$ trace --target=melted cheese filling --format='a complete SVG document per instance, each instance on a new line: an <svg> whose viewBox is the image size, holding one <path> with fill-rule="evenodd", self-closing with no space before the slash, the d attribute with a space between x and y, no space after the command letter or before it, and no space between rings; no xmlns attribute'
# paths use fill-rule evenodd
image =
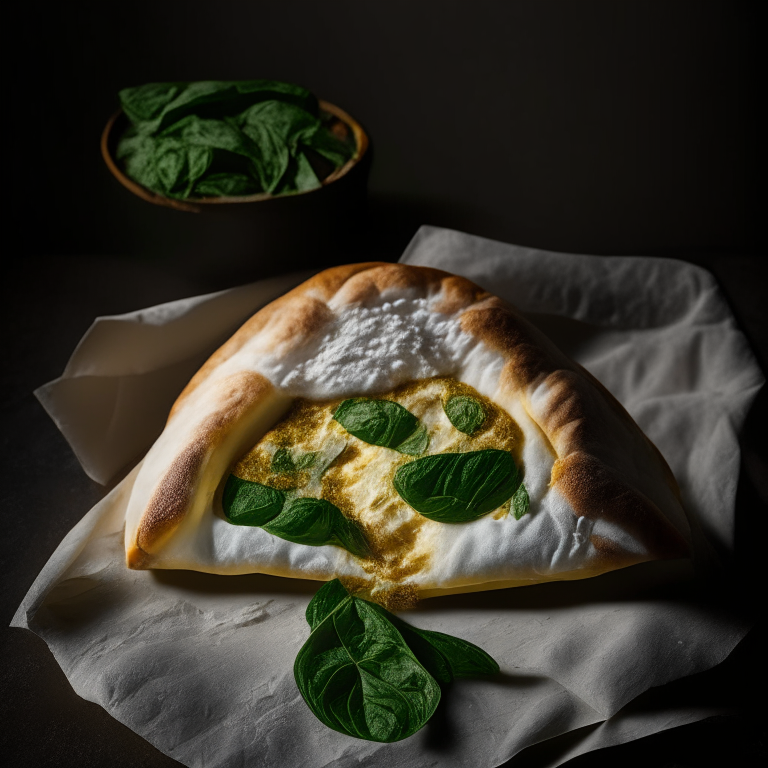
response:
<svg viewBox="0 0 768 768"><path fill-rule="evenodd" d="M394 474L399 467L415 458L384 447L371 445L347 432L332 416L343 399L321 402L298 399L285 418L266 434L231 470L237 477L281 489L291 489L295 495L325 499L336 505L349 518L358 522L365 532L373 553L371 559L358 561L379 589L399 584L421 571L429 568L439 530L449 524L434 522L414 511L397 493L393 484ZM468 385L445 376L409 383L375 397L397 402L414 414L426 428L430 439L426 454L466 452L492 448L510 451L523 473L523 431L507 412ZM471 435L466 435L453 426L444 412L444 404L454 395L472 396L482 403L486 415L485 422ZM305 454L315 454L311 467L294 472L280 473L272 471L273 457L278 450L287 448L298 463ZM488 515L499 518L508 515L509 502Z"/></svg>

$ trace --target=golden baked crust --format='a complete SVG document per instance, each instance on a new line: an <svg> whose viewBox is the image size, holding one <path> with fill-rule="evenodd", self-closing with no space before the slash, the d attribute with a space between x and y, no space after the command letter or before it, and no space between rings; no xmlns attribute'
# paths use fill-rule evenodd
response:
<svg viewBox="0 0 768 768"><path fill-rule="evenodd" d="M198 427L192 439L174 459L162 477L144 510L137 528L135 539L127 550L127 562L129 567L137 569L151 567L149 557L175 530L191 507L196 489L196 479L205 469L206 460L215 451L229 431L244 418L249 410L257 409L275 388L269 381L256 372L243 372L229 377L219 391L220 401L216 410L205 418Z"/></svg>
<svg viewBox="0 0 768 768"><path fill-rule="evenodd" d="M658 465L671 489L679 499L679 491L674 476L660 453L617 400L587 371L564 355L541 333L498 297L491 297L462 314L462 327L505 356L507 361L502 372L501 385L510 395L517 394L527 401L527 407L551 445L557 457L550 482L562 491L578 516L603 519L619 524L645 547L647 555L620 549L598 536L592 536L593 544L615 568L646 560L685 557L688 551L687 543L654 503L638 487L640 476L636 463ZM541 386L549 392L546 401L536 408L531 402L531 396Z"/></svg>
<svg viewBox="0 0 768 768"><path fill-rule="evenodd" d="M581 575L589 575L643 561L687 556L688 543L658 506L667 497L659 485L665 485L670 497L680 499L675 480L664 459L614 397L583 368L566 357L540 332L508 304L464 278L435 269L373 262L327 269L257 312L201 367L174 404L164 432L145 460L129 505L126 529L127 564L133 568L186 567L233 573L233 564L196 564L194 555L175 560L158 557L180 529L190 529L211 504L222 480L236 460L288 410L293 398L258 370L262 359L293 359L321 339L337 317L353 309L399 298L430 299L429 311L457 318L462 332L503 360L495 400L502 407L514 401L521 403L555 456L550 482L570 504L574 515L620 527L640 546L627 546L597 533L589 535L595 554ZM499 584L572 577L564 572L562 576L542 574L517 580L499 576ZM286 572L275 566L267 572Z"/></svg>

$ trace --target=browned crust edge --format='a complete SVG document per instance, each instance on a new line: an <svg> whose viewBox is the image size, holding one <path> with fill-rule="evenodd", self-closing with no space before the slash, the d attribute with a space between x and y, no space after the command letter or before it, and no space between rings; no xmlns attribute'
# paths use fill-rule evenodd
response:
<svg viewBox="0 0 768 768"><path fill-rule="evenodd" d="M254 336L263 332L274 334L274 343L306 340L317 329L318 325L329 318L331 312L326 303L346 282L357 273L386 265L378 261L337 267L321 272L259 310L244 323L233 336L214 352L192 378L173 405L169 415L169 420L179 411L189 396L223 363L232 357Z"/></svg>
<svg viewBox="0 0 768 768"><path fill-rule="evenodd" d="M179 525L189 509L198 485L198 479L209 457L230 431L247 413L260 405L274 390L273 385L263 376L255 372L247 371L235 374L226 379L217 394L222 402L217 409L207 417L197 430L192 440L174 460L158 484L141 517L133 545L128 548L126 555L128 566L138 570L149 566L150 555L154 553Z"/></svg>
<svg viewBox="0 0 768 768"><path fill-rule="evenodd" d="M180 410L188 397L223 363L232 357L251 339L258 334L268 334L273 349L282 346L285 351L297 348L313 337L331 317L330 300L336 300L347 305L371 301L385 291L410 290L423 297L431 290L442 289L443 295L435 311L452 313L489 295L469 280L437 269L381 262L367 262L330 268L316 275L259 310L241 326L233 336L212 354L192 378L175 402L169 414L169 421Z"/></svg>
<svg viewBox="0 0 768 768"><path fill-rule="evenodd" d="M617 568L650 559L670 559L689 556L689 547L685 540L654 502L635 488L621 462L628 460L605 439L620 439L611 433L616 424L607 423L605 407L612 411L626 438L638 441L647 452L646 459L659 468L664 480L679 500L679 491L673 475L660 453L617 400L592 376L580 366L567 358L542 334L498 297L492 297L462 314L462 328L507 358L499 384L505 391L527 394L543 383L550 395L546 413L534 419L555 449L558 458L553 468L551 483L565 496L578 516L615 522L639 541L649 554L639 555L597 536L591 539L599 558L609 560Z"/></svg>

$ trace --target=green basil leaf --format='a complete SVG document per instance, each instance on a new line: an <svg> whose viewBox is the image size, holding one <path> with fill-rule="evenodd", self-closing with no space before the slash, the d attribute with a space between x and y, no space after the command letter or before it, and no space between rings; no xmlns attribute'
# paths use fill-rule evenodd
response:
<svg viewBox="0 0 768 768"><path fill-rule="evenodd" d="M312 631L333 612L338 608L341 602L350 598L346 589L338 579L327 582L319 589L310 602L305 613L306 619Z"/></svg>
<svg viewBox="0 0 768 768"><path fill-rule="evenodd" d="M475 520L500 506L512 497L520 484L521 478L511 453L495 449L486 449L464 453L445 453L422 457L400 467L394 476L394 486L401 498L419 513L437 522L456 523Z"/></svg>
<svg viewBox="0 0 768 768"><path fill-rule="evenodd" d="M168 105L175 99L184 88L184 83L151 83L141 86L124 89L118 93L122 108L133 124L140 124L150 121L160 116Z"/></svg>
<svg viewBox="0 0 768 768"><path fill-rule="evenodd" d="M205 174L210 166L213 158L213 153L210 148L203 146L196 146L192 145L187 148L188 170L189 184L193 184Z"/></svg>
<svg viewBox="0 0 768 768"><path fill-rule="evenodd" d="M321 122L317 99L301 87L273 81L205 82L152 84L120 91L121 104L132 124L119 141L117 154L129 176L144 186L166 196L178 198L218 195L233 196L263 192L279 194L305 191L319 187L321 182L306 153L311 151L325 165L323 178L346 161L355 148L339 139Z"/></svg>
<svg viewBox="0 0 768 768"><path fill-rule="evenodd" d="M429 443L429 436L426 428L421 424L413 434L404 441L395 447L395 450L407 455L421 455L426 453Z"/></svg>
<svg viewBox="0 0 768 768"><path fill-rule="evenodd" d="M405 453L424 453L428 444L428 436L425 429L423 434L418 434L421 426L418 419L405 408L396 402L379 399L354 398L346 400L339 405L334 414L334 419L353 435L370 444L389 448Z"/></svg>
<svg viewBox="0 0 768 768"><path fill-rule="evenodd" d="M144 186L170 197L187 197L194 185L209 169L213 158L212 150L205 147L188 144L177 136L143 136L128 132L119 143L117 157L124 162L126 173Z"/></svg>
<svg viewBox="0 0 768 768"><path fill-rule="evenodd" d="M304 145L310 148L332 163L335 167L339 167L353 157L355 152L354 142L346 142L336 136L319 122L301 133L300 140Z"/></svg>
<svg viewBox="0 0 768 768"><path fill-rule="evenodd" d="M283 447L276 450L272 458L270 470L275 473L291 473L311 468L316 462L319 452L307 452L294 459L290 448Z"/></svg>
<svg viewBox="0 0 768 768"><path fill-rule="evenodd" d="M303 470L311 468L315 463L320 453L318 452L307 452L300 456L295 462L297 470Z"/></svg>
<svg viewBox="0 0 768 768"><path fill-rule="evenodd" d="M445 634L415 628L380 606L350 595L337 579L322 586L308 606L305 616L313 632L298 654L294 667L294 675L301 694L315 715L329 727L354 737L383 742L397 741L413 734L428 721L440 698L440 690L435 681L447 683L456 678L493 674L499 671L498 664L483 650L469 642Z"/></svg>
<svg viewBox="0 0 768 768"><path fill-rule="evenodd" d="M294 673L298 688L313 713L330 728L354 737L378 742L391 743L408 737L424 726L434 712L440 699L440 688L432 677L417 660L395 627L370 604L363 600L348 598L316 626L296 658Z"/></svg>
<svg viewBox="0 0 768 768"><path fill-rule="evenodd" d="M245 81L199 81L187 83L152 83L123 90L118 94L124 111L134 125L144 132L156 132L190 114L195 114L205 117L233 116L262 101L277 100L297 106L315 116L318 114L317 100L309 91L297 85L267 80Z"/></svg>
<svg viewBox="0 0 768 768"><path fill-rule="evenodd" d="M499 672L498 663L486 652L477 646L465 640L442 633L415 628L399 620L396 625L409 646L423 666L440 682L448 683L457 678L464 678L495 674Z"/></svg>
<svg viewBox="0 0 768 768"><path fill-rule="evenodd" d="M273 455L271 463L271 471L275 473L291 473L296 471L296 465L292 456L290 449L284 447L278 449Z"/></svg>
<svg viewBox="0 0 768 768"><path fill-rule="evenodd" d="M298 153L295 157L295 172L292 183L292 191L306 191L320 187L321 183L307 157L304 153Z"/></svg>
<svg viewBox="0 0 768 768"><path fill-rule="evenodd" d="M350 433L369 444L393 448L407 439L418 428L418 419L401 405L392 401L361 398L344 400L335 411L334 419Z"/></svg>
<svg viewBox="0 0 768 768"><path fill-rule="evenodd" d="M290 158L285 139L267 118L258 125L258 131L252 126L242 128L236 119L202 119L195 115L187 115L161 132L159 136L163 138L174 137L188 147L204 147L211 151L217 151L211 164L212 172L247 172L259 188L272 193L285 172ZM279 105L294 110L290 105Z"/></svg>
<svg viewBox="0 0 768 768"><path fill-rule="evenodd" d="M222 500L224 512L230 523L260 527L279 516L285 503L286 496L282 491L254 482L249 481L230 475L225 486Z"/></svg>
<svg viewBox="0 0 768 768"><path fill-rule="evenodd" d="M499 665L488 653L470 642L443 633L416 628L390 613L380 606L376 605L376 609L388 618L398 630L420 663L441 683L448 683L457 678L474 677L499 673Z"/></svg>
<svg viewBox="0 0 768 768"><path fill-rule="evenodd" d="M255 105L236 119L242 133L250 139L252 150L251 158L253 162L252 170L260 180L264 190L270 193L276 193L292 162L292 153L289 145L290 127L290 118L302 124L305 119L314 119L305 112L292 106L274 102L266 102Z"/></svg>
<svg viewBox="0 0 768 768"><path fill-rule="evenodd" d="M230 475L224 489L223 506L225 515L230 522L235 524L261 527L271 534L292 542L311 546L334 545L344 548L356 556L365 558L370 556L370 548L362 530L355 522L346 518L338 507L323 499L307 498L295 498L286 504L286 493L267 486Z"/></svg>
<svg viewBox="0 0 768 768"><path fill-rule="evenodd" d="M347 518L340 512L337 518L334 529L334 536L337 541L331 543L337 543L355 556L362 558L366 558L371 556L371 551L367 539L359 526L353 521Z"/></svg>
<svg viewBox="0 0 768 768"><path fill-rule="evenodd" d="M475 398L467 396L453 396L444 405L444 410L448 418L454 427L465 434L471 435L480 427L485 420L486 416L484 406Z"/></svg>
<svg viewBox="0 0 768 768"><path fill-rule="evenodd" d="M520 520L529 510L529 498L526 487L521 483L517 490L512 498L512 508L513 514L516 520Z"/></svg>
<svg viewBox="0 0 768 768"><path fill-rule="evenodd" d="M194 197L206 197L221 196L225 197L251 195L261 191L261 186L248 175L241 173L230 172L228 173L211 173L195 184L193 191Z"/></svg>
<svg viewBox="0 0 768 768"><path fill-rule="evenodd" d="M367 557L370 553L364 534L357 524L345 517L339 508L326 500L305 497L294 499L287 504L279 516L263 526L265 530L274 535L292 542L312 546L335 545L343 547L357 557Z"/></svg>

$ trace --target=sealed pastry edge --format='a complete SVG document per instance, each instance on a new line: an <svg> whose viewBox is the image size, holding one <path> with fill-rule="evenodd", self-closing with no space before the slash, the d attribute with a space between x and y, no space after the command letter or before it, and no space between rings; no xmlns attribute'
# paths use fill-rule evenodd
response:
<svg viewBox="0 0 768 768"><path fill-rule="evenodd" d="M233 367L239 351L255 341L262 356L290 356L324 332L337 313L378 300L405 294L430 299L430 311L458 317L462 331L504 358L495 400L502 408L505 401L517 398L546 437L557 457L550 484L566 498L578 517L606 517L629 530L643 545L644 553L621 551L610 542L596 540L597 561L573 576L570 572L531 574L532 579L499 579L499 585L586 577L647 560L685 557L689 553L686 538L641 488L643 468L652 467L679 501L678 485L662 456L611 394L580 366L567 358L540 332L503 301L464 278L434 269L397 264L365 263L334 268L322 272L257 312L198 371L173 405L166 428L146 458L131 495L126 520L126 557L129 568L170 567L157 564L157 555L181 527L194 527L232 464L287 412L293 397L279 390L262 372ZM473 588L465 579L465 584L448 584L422 590L423 597ZM263 571L306 579L314 576L271 568ZM598 427L607 419L614 434ZM230 567L210 572L234 572Z"/></svg>

